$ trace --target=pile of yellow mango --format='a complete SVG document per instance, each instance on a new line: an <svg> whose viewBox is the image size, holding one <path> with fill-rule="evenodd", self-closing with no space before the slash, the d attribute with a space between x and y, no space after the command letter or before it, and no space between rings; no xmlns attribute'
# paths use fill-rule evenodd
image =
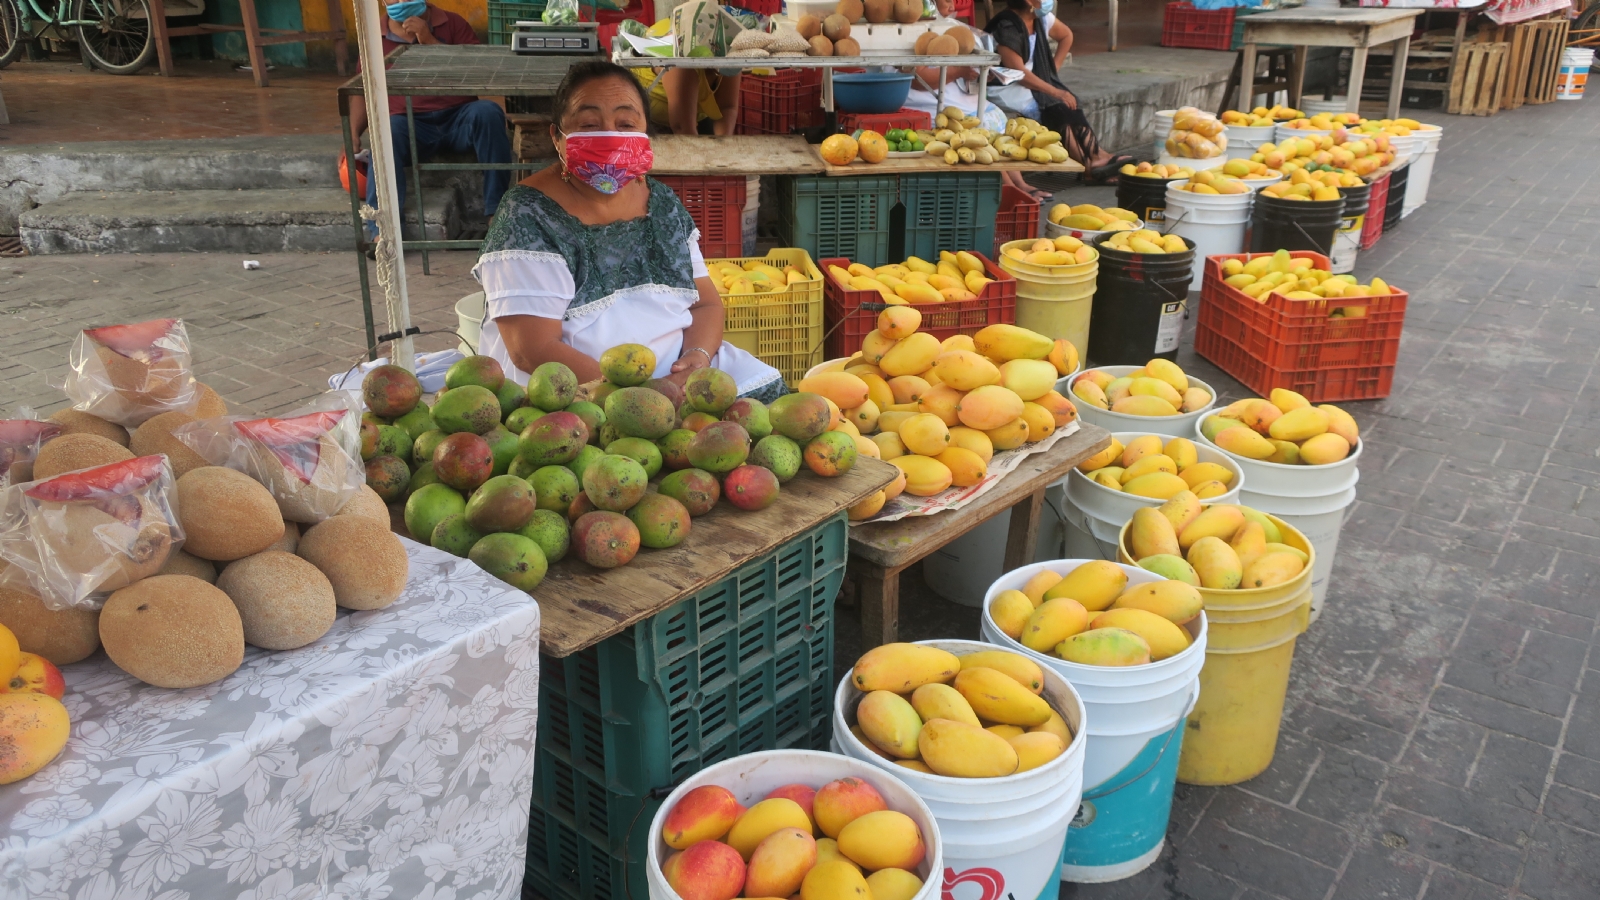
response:
<svg viewBox="0 0 1600 900"><path fill-rule="evenodd" d="M1284 584L1300 574L1309 562L1308 554L1284 542L1280 528L1265 515L1249 507L1224 504L1203 505L1194 493L1182 492L1158 507L1143 507L1136 509L1127 529L1126 550L1139 566L1159 575L1210 590L1250 590Z"/></svg>
<svg viewBox="0 0 1600 900"><path fill-rule="evenodd" d="M942 251L938 264L913 256L907 258L904 263L883 265L875 269L859 263L850 263L846 269L830 264L829 273L840 285L853 290L876 290L891 305L943 303L974 300L993 279L988 277L983 261L973 253Z"/></svg>
<svg viewBox="0 0 1600 900"><path fill-rule="evenodd" d="M1143 367L1120 377L1099 369L1088 370L1077 377L1071 387L1072 394L1080 400L1098 408L1131 415L1158 417L1200 410L1213 400L1207 389L1189 383L1188 377L1179 366L1168 360L1157 358L1151 360Z"/></svg>
<svg viewBox="0 0 1600 900"><path fill-rule="evenodd" d="M1258 255L1246 262L1238 259L1226 259L1221 263L1225 283L1264 304L1269 293L1276 293L1293 300L1341 299L1392 295L1396 289L1375 275L1367 285L1359 284L1354 276L1349 274L1335 275L1329 271L1315 268L1312 259L1291 257L1289 251L1280 249L1273 254ZM1330 317L1360 318L1366 314L1366 305L1336 306L1330 312Z"/></svg>
<svg viewBox="0 0 1600 900"><path fill-rule="evenodd" d="M1201 170L1193 174L1188 181L1174 186L1179 190L1202 194L1246 194L1251 192L1252 188L1237 177L1227 174L1221 170Z"/></svg>
<svg viewBox="0 0 1600 900"><path fill-rule="evenodd" d="M791 264L780 268L764 260L752 259L741 265L730 261L713 261L708 264L713 282L718 285L722 293L732 295L769 293L782 291L792 284L808 280L808 275L802 268Z"/></svg>
<svg viewBox="0 0 1600 900"><path fill-rule="evenodd" d="M1258 127L1272 126L1284 121L1303 118L1301 111L1281 105L1270 107L1256 107L1248 112L1230 110L1223 112L1220 118L1225 125L1235 126Z"/></svg>
<svg viewBox="0 0 1600 900"><path fill-rule="evenodd" d="M1196 445L1187 438L1145 435L1134 439L1125 446L1114 436L1110 446L1079 464L1076 468L1100 486L1137 496L1166 500L1184 491L1191 491L1201 499L1209 499L1226 493L1235 473L1225 465L1199 461Z"/></svg>
<svg viewBox="0 0 1600 900"><path fill-rule="evenodd" d="M1193 643L1190 633L1182 626L1199 616L1204 602L1194 584L1170 579L1129 585L1129 577L1121 566L1101 559L1084 562L1064 574L1045 569L1032 576L1022 589L1001 591L992 599L987 612L998 630L1032 651L1084 665L1111 666L1143 665L1181 653Z"/></svg>
<svg viewBox="0 0 1600 900"><path fill-rule="evenodd" d="M1132 232L1116 232L1105 242L1108 246L1127 252L1145 254L1157 254L1180 253L1190 249L1181 236L1174 234L1164 235L1149 229L1143 229Z"/></svg>
<svg viewBox="0 0 1600 900"><path fill-rule="evenodd" d="M819 394L840 409L861 453L888 461L903 471L903 491L914 496L932 496L952 486L970 486L984 480L992 454L1042 440L1076 418L1076 408L1054 389L1057 379L1077 369L1079 352L1068 342L1010 325L991 325L971 336L957 335L942 341L919 329L923 316L913 305L894 305L880 312L876 329L865 337L861 351L849 358L833 361L801 381L799 391ZM881 491L849 510L856 521L877 514L889 497Z"/></svg>
<svg viewBox="0 0 1600 900"><path fill-rule="evenodd" d="M1235 402L1201 421L1201 433L1222 450L1252 460L1289 465L1328 465L1345 459L1359 442L1359 426L1347 412L1332 404L1312 405L1303 395L1291 390L1276 388L1271 391L1270 399L1248 398Z"/></svg>
<svg viewBox="0 0 1600 900"><path fill-rule="evenodd" d="M1074 738L1070 726L1042 695L1045 675L1037 663L1019 654L997 649L956 655L927 645L896 643L876 647L860 657L852 671L851 684L866 694L856 708L850 730L870 751L903 767L929 774L963 778L1003 777L1041 767L1062 755Z"/></svg>
<svg viewBox="0 0 1600 900"><path fill-rule="evenodd" d="M1262 190L1262 194L1285 200L1302 201L1326 201L1339 200L1341 196L1339 186L1355 186L1343 183L1346 179L1353 180L1357 185L1361 184L1360 179L1347 173L1325 172L1313 173L1303 169L1296 169L1290 173L1287 179L1268 186Z"/></svg>
<svg viewBox="0 0 1600 900"><path fill-rule="evenodd" d="M1159 164L1154 164L1147 162L1141 162L1137 164L1129 163L1124 165L1118 170L1122 175L1146 178L1165 180L1188 177L1194 174L1194 170L1186 166Z"/></svg>
<svg viewBox="0 0 1600 900"><path fill-rule="evenodd" d="M1132 211L1117 207L1099 207L1092 204L1081 204L1074 206L1055 204L1048 212L1049 221L1058 226L1086 231L1114 231L1135 229L1139 222L1138 215Z"/></svg>
<svg viewBox="0 0 1600 900"><path fill-rule="evenodd" d="M1006 257L1033 265L1048 266L1058 266L1088 263L1098 258L1098 251L1072 235L1063 235L1053 239L1039 238L1026 251L1019 247L1009 247L1002 253Z"/></svg>
<svg viewBox="0 0 1600 900"><path fill-rule="evenodd" d="M1357 113L1318 113L1308 117L1299 117L1284 123L1285 127L1298 130L1310 130L1327 131L1354 126L1364 121Z"/></svg>
<svg viewBox="0 0 1600 900"><path fill-rule="evenodd" d="M1366 140L1351 142L1343 132L1332 135L1286 138L1277 144L1263 143L1248 159L1290 176L1295 172L1304 169L1316 172L1332 172L1349 177L1341 178L1335 186L1353 187L1363 183L1355 176L1367 174L1393 160L1393 155L1387 152L1387 138ZM1368 159L1358 168L1356 163Z"/></svg>

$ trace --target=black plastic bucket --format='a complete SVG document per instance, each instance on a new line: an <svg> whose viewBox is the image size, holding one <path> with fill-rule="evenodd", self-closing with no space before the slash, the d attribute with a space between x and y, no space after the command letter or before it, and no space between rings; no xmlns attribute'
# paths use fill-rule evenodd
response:
<svg viewBox="0 0 1600 900"><path fill-rule="evenodd" d="M1386 204L1383 232L1387 233L1397 227L1401 222L1407 185L1409 180L1409 161L1395 170L1391 173L1388 197Z"/></svg>
<svg viewBox="0 0 1600 900"><path fill-rule="evenodd" d="M1326 201L1286 200L1258 192L1254 198L1251 227L1250 253L1273 252L1279 249L1312 251L1326 255L1331 254L1334 235L1341 223L1344 198Z"/></svg>
<svg viewBox="0 0 1600 900"><path fill-rule="evenodd" d="M1140 365L1156 357L1173 360L1176 356L1188 308L1187 299L1193 272L1195 242L1185 237L1186 252L1163 254L1141 254L1119 250L1106 243L1112 235L1106 235L1094 242L1100 254L1096 288L1093 299L1087 358L1097 365Z"/></svg>
<svg viewBox="0 0 1600 900"><path fill-rule="evenodd" d="M1148 226L1156 226L1165 221L1166 195L1168 186L1174 182L1187 180L1124 175L1119 176L1116 194L1117 206L1135 213Z"/></svg>
<svg viewBox="0 0 1600 900"><path fill-rule="evenodd" d="M1361 235L1369 205L1371 185L1364 183L1353 187L1338 188L1345 201L1339 228L1336 234L1332 251L1329 255L1331 263L1331 271L1338 275L1353 271L1360 244Z"/></svg>

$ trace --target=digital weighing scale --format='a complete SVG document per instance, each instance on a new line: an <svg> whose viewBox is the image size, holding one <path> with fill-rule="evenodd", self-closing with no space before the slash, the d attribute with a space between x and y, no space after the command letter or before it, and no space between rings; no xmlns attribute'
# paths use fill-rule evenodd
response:
<svg viewBox="0 0 1600 900"><path fill-rule="evenodd" d="M598 37L598 23L587 22L559 25L551 25L538 21L516 21L513 26L511 45L514 53L521 55L592 55L601 53Z"/></svg>

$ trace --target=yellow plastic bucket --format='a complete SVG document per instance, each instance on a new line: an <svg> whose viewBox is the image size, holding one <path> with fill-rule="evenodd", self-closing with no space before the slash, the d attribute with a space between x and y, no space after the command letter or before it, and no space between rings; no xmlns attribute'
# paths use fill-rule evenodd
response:
<svg viewBox="0 0 1600 900"><path fill-rule="evenodd" d="M1084 263L1060 266L1044 266L1025 263L1005 255L1006 248L1031 244L1028 239L1004 244L998 264L1017 280L1017 302L1016 325L1053 338L1063 338L1080 348L1087 347L1092 307L1098 272L1098 257Z"/></svg>
<svg viewBox="0 0 1600 900"><path fill-rule="evenodd" d="M1272 761L1282 717L1296 640L1309 624L1312 570L1316 561L1315 549L1302 533L1277 517L1267 516L1283 533L1283 543L1306 552L1311 557L1299 575L1284 584L1248 590L1218 590L1201 588L1208 624L1206 661L1200 675L1200 697L1189 717L1178 768L1178 781L1198 785L1226 785L1246 781L1264 772ZM1128 524L1119 532L1119 555L1124 563L1135 564L1127 548Z"/></svg>

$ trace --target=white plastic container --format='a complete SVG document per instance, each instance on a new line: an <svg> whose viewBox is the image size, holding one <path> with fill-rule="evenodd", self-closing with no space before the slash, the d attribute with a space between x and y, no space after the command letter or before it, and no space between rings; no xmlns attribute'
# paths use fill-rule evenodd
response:
<svg viewBox="0 0 1600 900"><path fill-rule="evenodd" d="M1039 571L1052 570L1066 575L1085 560L1069 559L1039 563L1014 570L995 582L986 594L981 629L984 639L1037 661L1045 671L1061 674L1078 692L1086 709L1088 741L1083 774L1084 798L1068 839L1061 880L1092 884L1123 879L1144 869L1159 856L1164 843L1185 719L1200 694L1199 676L1206 659L1207 630L1204 612L1186 626L1194 641L1176 656L1141 666L1106 667L1077 664L1031 650L1000 632L987 612L988 602L1002 590L1019 589ZM1134 566L1119 564L1132 584L1164 580L1157 575Z"/></svg>
<svg viewBox="0 0 1600 900"><path fill-rule="evenodd" d="M1416 155L1410 167L1402 213L1403 217L1425 204L1431 180L1431 175L1443 130L1439 126L1425 125L1420 129L1412 132L1413 150Z"/></svg>
<svg viewBox="0 0 1600 900"><path fill-rule="evenodd" d="M1092 243L1101 236L1116 233L1109 230L1088 230L1065 227L1048 221L1044 221L1045 237L1052 239L1062 236L1071 236L1079 239L1087 244ZM1132 229L1117 229L1120 230L1137 230L1147 227L1142 220L1137 220L1131 223Z"/></svg>
<svg viewBox="0 0 1600 900"><path fill-rule="evenodd" d="M1336 96L1329 100L1302 98L1300 106L1300 111L1304 112L1307 117L1321 113L1333 114L1347 112L1349 104L1347 96ZM1305 5L1311 7L1311 3Z"/></svg>
<svg viewBox="0 0 1600 900"><path fill-rule="evenodd" d="M1556 100L1582 100L1588 75L1593 65L1595 50L1579 47L1568 47L1563 50L1558 72Z"/></svg>
<svg viewBox="0 0 1600 900"><path fill-rule="evenodd" d="M1246 249L1245 241L1254 195L1254 191L1241 194L1198 194L1168 185L1165 230L1189 239L1195 243L1192 289L1197 291L1204 279L1204 266L1207 256L1244 253Z"/></svg>
<svg viewBox="0 0 1600 900"><path fill-rule="evenodd" d="M1060 508L1064 518L1078 532L1092 537L1096 543L1092 546L1073 543L1068 552L1082 552L1081 558L1116 560L1117 533L1139 507L1158 507L1165 501L1115 491L1093 481L1090 476L1074 468L1060 483L1065 485L1064 505ZM1195 442L1198 461L1218 463L1235 473L1224 494L1206 499L1205 503L1237 503L1245 479L1241 468L1234 457L1213 447L1207 447ZM1113 433L1113 437L1125 445L1135 438L1160 432L1146 430ZM1187 434L1168 436L1194 439ZM1069 542L1076 536L1069 534Z"/></svg>
<svg viewBox="0 0 1600 900"><path fill-rule="evenodd" d="M1153 154L1159 157L1165 154L1165 142L1171 130L1176 111L1175 109L1156 111L1152 116L1152 126L1154 146Z"/></svg>
<svg viewBox="0 0 1600 900"><path fill-rule="evenodd" d="M1317 466L1270 463L1230 454L1204 436L1197 421L1191 434L1197 445L1217 450L1227 455L1239 465L1245 477L1248 490L1257 494L1300 498L1329 496L1354 487L1359 477L1357 465L1363 446L1359 440L1346 458L1335 463Z"/></svg>
<svg viewBox="0 0 1600 900"><path fill-rule="evenodd" d="M1218 168L1225 164L1230 157L1225 153L1209 158L1200 158L1182 157L1169 154L1163 150L1158 156L1157 163L1165 165L1187 166L1193 171L1199 171Z"/></svg>
<svg viewBox="0 0 1600 900"><path fill-rule="evenodd" d="M1211 393L1212 401L1199 410L1166 417L1138 416L1101 409L1079 399L1069 389L1061 392L1075 407L1079 416L1084 422L1102 427L1114 433L1131 432L1189 437L1194 433L1198 422L1215 407L1216 393L1214 387L1190 375L1188 379L1191 386L1201 387ZM1129 374L1143 366L1124 365L1120 366L1096 366L1091 368L1119 377ZM1073 380L1083 375L1081 371Z"/></svg>
<svg viewBox="0 0 1600 900"><path fill-rule="evenodd" d="M1327 593L1342 526L1357 495L1355 486L1346 490L1320 497L1282 497L1257 493L1247 490L1240 492L1237 502L1277 517L1302 532L1316 550L1312 574L1312 601L1310 619L1314 623L1319 616Z"/></svg>
<svg viewBox="0 0 1600 900"><path fill-rule="evenodd" d="M459 300L455 306L458 322L457 334L461 341L459 348L461 353L468 356L477 354L481 336L481 324L486 312L486 300L484 292L480 291L468 295Z"/></svg>
<svg viewBox="0 0 1600 900"><path fill-rule="evenodd" d="M1285 176L1280 171L1278 174L1266 176L1241 178L1239 179L1254 191L1259 191L1264 188L1282 181Z"/></svg>
<svg viewBox="0 0 1600 900"><path fill-rule="evenodd" d="M649 900L682 900L661 875L661 863L672 851L661 837L666 816L683 796L699 786L716 785L728 789L746 808L767 796L773 789L800 782L816 789L839 778L854 777L869 782L883 797L889 809L908 815L921 830L927 853L915 872L925 883L912 900L938 900L941 894L942 874L945 870L944 844L934 814L916 793L878 768L835 753L806 750L770 750L743 755L707 767L686 778L666 799L651 822L646 867Z"/></svg>
<svg viewBox="0 0 1600 900"><path fill-rule="evenodd" d="M1276 125L1258 126L1248 126L1230 125L1225 127L1224 133L1228 141L1226 159L1248 159L1263 144L1276 142Z"/></svg>
<svg viewBox="0 0 1600 900"><path fill-rule="evenodd" d="M1287 138L1294 137L1318 137L1332 134L1333 129L1322 130L1316 129L1292 128L1285 124L1275 125L1275 142L1280 142Z"/></svg>
<svg viewBox="0 0 1600 900"><path fill-rule="evenodd" d="M1058 879L1060 854L1081 797L1089 721L1082 699L1066 679L1047 667L1042 695L1070 726L1074 739L1062 755L1036 769L1003 778L973 779L947 777L913 771L890 762L866 747L848 729L856 706L864 695L853 686L848 675L842 679L835 696L833 749L897 778L922 799L937 821L943 854L945 896L962 896L952 889L961 882L984 881L983 897L1039 898ZM946 640L921 642L959 655L998 648L994 645L972 641Z"/></svg>

